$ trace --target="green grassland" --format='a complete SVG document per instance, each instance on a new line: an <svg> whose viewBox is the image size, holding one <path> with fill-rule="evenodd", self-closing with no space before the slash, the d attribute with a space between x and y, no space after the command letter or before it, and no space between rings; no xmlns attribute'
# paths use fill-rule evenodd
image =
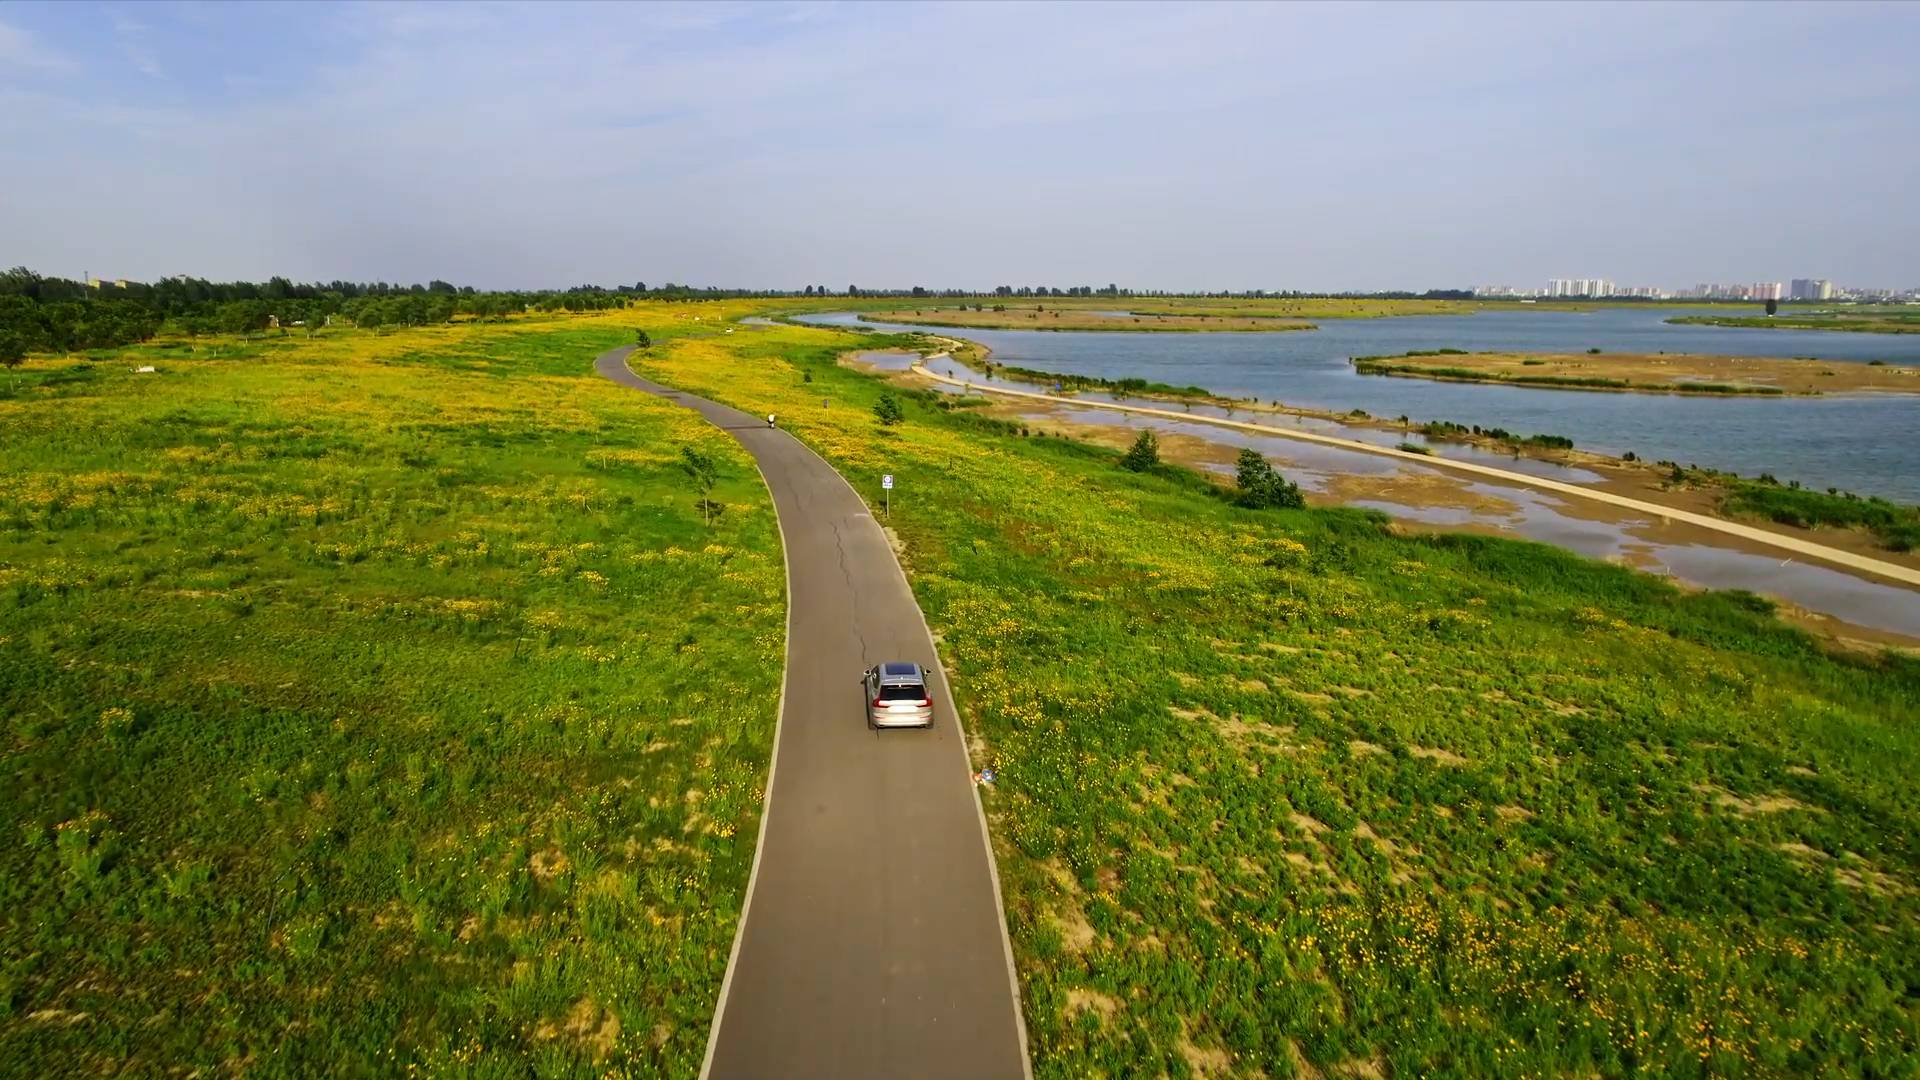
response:
<svg viewBox="0 0 1920 1080"><path fill-rule="evenodd" d="M1658 579L1540 545L1469 536L1398 536L1380 516L1341 510L1247 511L1215 496L1212 483L1175 469L1127 473L1112 452L996 421L932 393L905 393L906 422L883 430L868 411L882 384L835 364L835 353L884 340L783 326L653 350L640 371L755 411L775 411L877 502L880 474L893 473L892 516L917 595L939 634L981 763L999 769L987 800L1038 1076L1563 1075L1912 1076L1920 966L1920 797L1913 786L1920 665L1909 656L1834 654L1744 593L1685 593Z"/></svg>
<svg viewBox="0 0 1920 1080"><path fill-rule="evenodd" d="M750 863L778 695L783 638L783 567L771 507L752 465L731 441L685 411L593 376L591 356L633 335L601 320L533 324L140 347L88 360L31 360L0 393L6 468L0 476L0 819L0 1075L692 1075L698 1070ZM689 444L720 460L719 519L706 526L674 459ZM692 332L682 316L657 313L654 340Z"/></svg>
<svg viewBox="0 0 1920 1080"><path fill-rule="evenodd" d="M1666 320L1673 323L1752 328L1765 328L1899 334L1920 333L1920 309L1912 305L1860 305L1816 310L1784 308L1775 316L1755 315L1733 316L1684 316Z"/></svg>
<svg viewBox="0 0 1920 1080"><path fill-rule="evenodd" d="M1727 488L1720 504L1723 512L1733 516L1752 516L1801 528L1861 528L1871 531L1887 549L1902 553L1920 548L1920 507L1905 506L1877 497L1863 497L1838 491L1818 492L1791 485L1782 485L1769 478L1754 480L1725 476L1716 479ZM1691 479L1682 469L1682 479Z"/></svg>
<svg viewBox="0 0 1920 1080"><path fill-rule="evenodd" d="M1920 949L1920 797L1912 785L1920 663L1898 655L1833 654L1746 594L1698 593L1540 545L1464 536L1397 536L1379 515L1339 510L1245 511L1184 470L1121 471L1114 452L1023 431L930 393L904 393L906 423L884 430L869 412L884 383L836 364L838 353L917 340L789 326L720 328L749 305L657 305L602 318L223 345L219 360L177 342L90 362L32 360L0 400L0 639L7 753L0 767L0 1066L7 1072L690 1076L697 1070L752 851L780 673L782 582L772 512L746 458L694 416L592 376L591 357L644 325L654 342L636 369L753 411L774 411L872 499L893 472L892 523L995 786L985 789L1038 1076L1423 1075L1912 1075ZM689 444L722 461L719 520L706 526L673 457Z"/></svg>
<svg viewBox="0 0 1920 1080"><path fill-rule="evenodd" d="M1392 357L1352 357L1352 362L1357 374L1427 378L1445 381L1486 382L1565 389L1624 391L1732 396L1781 396L1786 392L1778 387L1720 383L1637 382L1629 380L1596 376L1567 376L1511 374L1455 366L1399 363Z"/></svg>

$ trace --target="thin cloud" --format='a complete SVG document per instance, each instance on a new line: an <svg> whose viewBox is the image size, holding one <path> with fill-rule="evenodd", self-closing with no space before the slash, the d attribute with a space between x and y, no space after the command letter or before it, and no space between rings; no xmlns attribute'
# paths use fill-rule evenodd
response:
<svg viewBox="0 0 1920 1080"><path fill-rule="evenodd" d="M670 279L705 284L1122 283L1143 287L1432 287L1532 281L1579 271L1663 284L1814 274L1866 281L1911 277L1920 213L1891 193L1920 188L1920 71L1920 7L1843 8L1820 17L1764 6L1729 22L1716 9L1669 5L1650 28L1575 5L1530 7L1528 20L1487 21L1483 10L1440 6L1150 5L378 5L309 7L303 37L326 47L275 52L287 32L264 7L138 8L123 31L86 9L31 8L31 39L0 37L0 71L24 71L7 50L85 56L84 79L0 80L0 93L33 91L36 104L0 115L0 162L13 198L0 200L0 230L18 262L114 268L117 275L428 279L498 286ZM145 47L166 91L115 51L122 41ZM1872 226L1847 207L1874 206Z"/></svg>
<svg viewBox="0 0 1920 1080"><path fill-rule="evenodd" d="M0 73L9 68L63 76L74 74L80 70L80 65L74 58L40 41L28 31L0 21Z"/></svg>

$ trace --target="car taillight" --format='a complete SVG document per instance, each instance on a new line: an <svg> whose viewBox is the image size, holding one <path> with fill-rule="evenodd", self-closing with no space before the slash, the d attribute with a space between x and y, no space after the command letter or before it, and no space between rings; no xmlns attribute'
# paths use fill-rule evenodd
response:
<svg viewBox="0 0 1920 1080"><path fill-rule="evenodd" d="M932 703L930 699L923 698L916 703L918 707L930 707Z"/></svg>
<svg viewBox="0 0 1920 1080"><path fill-rule="evenodd" d="M877 697L871 703L872 707L877 709L886 707L883 699Z"/></svg>

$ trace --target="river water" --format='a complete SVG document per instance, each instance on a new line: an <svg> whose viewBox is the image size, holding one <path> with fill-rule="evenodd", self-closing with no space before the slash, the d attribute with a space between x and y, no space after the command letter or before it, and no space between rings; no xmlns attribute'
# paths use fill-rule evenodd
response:
<svg viewBox="0 0 1920 1080"><path fill-rule="evenodd" d="M1378 498L1347 500L1347 504L1377 509L1401 519L1522 536L1592 556L1626 562L1648 572L1711 588L1752 590L1858 625L1920 639L1920 592L1808 562L1716 544L1657 520L1607 514L1598 517L1580 500L1508 484L1467 480L1414 462L1190 421L1140 416L1103 406L1113 404L1165 408L1167 403L1098 392L1075 394L1076 405L1036 405L1022 413L1041 428L1056 420L1182 433L1223 445L1256 449L1306 490L1324 494L1342 476L1436 475L1436 479L1459 482L1466 493L1489 500L1475 507L1412 505ZM1544 460L1510 457L1460 443L1432 443L1436 454L1575 484L1595 483L1602 478L1588 470ZM1310 417L1250 414L1242 410L1236 418L1384 445L1404 441L1397 433ZM979 386L990 385L988 377L946 356L928 364L935 372ZM886 370L906 370L917 355L868 351L857 355L861 362ZM1236 417L1221 407L1197 404L1184 407L1197 416ZM939 392L961 394L969 390L935 382Z"/></svg>
<svg viewBox="0 0 1920 1080"><path fill-rule="evenodd" d="M1849 394L1809 398L1721 397L1567 391L1357 375L1348 358L1446 347L1477 351L1693 353L1816 358L1833 362L1885 361L1920 365L1920 336L1668 325L1673 312L1623 307L1587 313L1523 310L1464 315L1322 320L1317 331L1259 333L940 331L985 343L998 363L1109 379L1135 376L1175 385L1198 385L1219 394L1340 412L1359 408L1377 417L1408 417L1571 437L1580 449L1724 469L1750 476L1768 473L1818 489L1835 488L1920 503L1920 394ZM930 327L864 322L851 312L800 316L818 324L924 331Z"/></svg>

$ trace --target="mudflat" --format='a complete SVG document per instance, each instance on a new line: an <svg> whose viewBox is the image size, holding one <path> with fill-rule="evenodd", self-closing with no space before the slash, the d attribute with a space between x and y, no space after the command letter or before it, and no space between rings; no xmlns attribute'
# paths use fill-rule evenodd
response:
<svg viewBox="0 0 1920 1080"><path fill-rule="evenodd" d="M1697 393L1811 395L1850 392L1920 392L1920 366L1795 359L1678 354L1597 353L1593 354L1448 353L1406 356L1354 358L1359 370L1372 373L1540 386L1544 388Z"/></svg>

